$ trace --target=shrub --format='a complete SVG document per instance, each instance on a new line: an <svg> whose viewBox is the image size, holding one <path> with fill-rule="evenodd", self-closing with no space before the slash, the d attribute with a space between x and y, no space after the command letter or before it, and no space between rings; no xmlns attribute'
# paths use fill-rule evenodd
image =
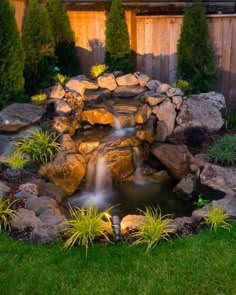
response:
<svg viewBox="0 0 236 295"><path fill-rule="evenodd" d="M96 78L102 75L108 68L105 64L99 64L92 66L90 70L91 75Z"/></svg>
<svg viewBox="0 0 236 295"><path fill-rule="evenodd" d="M5 161L8 166L12 169L20 169L24 168L28 161L25 156L25 155L20 152L16 150L12 154L7 157Z"/></svg>
<svg viewBox="0 0 236 295"><path fill-rule="evenodd" d="M204 218L204 223L208 226L209 226L211 230L217 231L217 229L222 228L224 228L230 230L231 225L228 222L230 216L229 214L225 212L224 208L216 206L217 207L215 207L208 211L207 215Z"/></svg>
<svg viewBox="0 0 236 295"><path fill-rule="evenodd" d="M0 3L0 90L0 108L4 106L14 100L14 96L16 96L23 91L24 87L24 80L23 73L25 56L21 41L20 36L15 19L14 7L10 4L8 0L1 0Z"/></svg>
<svg viewBox="0 0 236 295"><path fill-rule="evenodd" d="M37 131L35 132L31 132L33 136L26 137L21 141L19 141L15 142L18 151L29 155L33 160L37 161L42 164L45 164L49 162L53 157L56 151L60 150L60 145L56 140L54 134L48 134L47 132Z"/></svg>
<svg viewBox="0 0 236 295"><path fill-rule="evenodd" d="M185 129L184 132L184 137L187 145L193 147L197 147L202 145L202 144L207 138L208 133L206 128L204 127L199 127L195 126L197 127L190 127Z"/></svg>
<svg viewBox="0 0 236 295"><path fill-rule="evenodd" d="M210 160L216 163L224 165L234 165L236 162L236 135L225 135L219 139L215 141L215 142L207 151L208 157L209 155Z"/></svg>
<svg viewBox="0 0 236 295"><path fill-rule="evenodd" d="M45 7L39 4L37 0L29 0L26 15L22 36L23 44L26 54L26 59L24 73L26 85L25 84L27 93L31 95L40 91L44 89L49 86L52 82L52 76L53 70L55 66L56 60L54 53L54 45L55 47L54 38L51 30L51 26L48 14Z"/></svg>
<svg viewBox="0 0 236 295"><path fill-rule="evenodd" d="M46 93L43 93L39 94L31 96L31 102L36 105L39 105L44 104L47 98L47 97Z"/></svg>
<svg viewBox="0 0 236 295"><path fill-rule="evenodd" d="M63 5L57 0L47 0L48 5L47 8L50 18L51 25L52 31L55 41L55 55L57 56L58 60L57 64L62 74L71 76L78 75L79 70L79 66L78 59L76 55L76 51L74 34L71 28L70 24L69 19Z"/></svg>
<svg viewBox="0 0 236 295"><path fill-rule="evenodd" d="M12 209L11 208L11 207L14 202L9 202L11 201L7 200L4 201L2 196L0 196L0 231L1 233L2 229L6 231L9 226L9 221L10 219L14 219L16 216L16 211Z"/></svg>
<svg viewBox="0 0 236 295"><path fill-rule="evenodd" d="M132 71L131 51L130 49L129 36L125 16L124 11L121 4L121 0L112 0L111 6L107 17L105 27L106 25L105 32L105 64L109 67L109 71L116 71L118 70L124 73L128 73Z"/></svg>
<svg viewBox="0 0 236 295"><path fill-rule="evenodd" d="M172 84L173 87L181 89L184 94L186 95L190 95L192 92L192 87L190 83L188 81L184 80L178 80Z"/></svg>
<svg viewBox="0 0 236 295"><path fill-rule="evenodd" d="M216 63L213 51L209 43L209 34L207 21L205 15L205 11L199 0L195 0L193 6L186 10L184 17L182 29L177 48L177 58L178 62L177 67L177 78L188 81L191 84L193 92L205 92L211 89L216 81L217 75Z"/></svg>
<svg viewBox="0 0 236 295"><path fill-rule="evenodd" d="M236 130L236 112L226 112L225 118L225 122L224 122L226 130L227 129L229 129Z"/></svg>
<svg viewBox="0 0 236 295"><path fill-rule="evenodd" d="M198 197L197 201L193 202L195 203L193 204L197 206L197 208L201 208L206 205L209 204L210 201L207 199L203 198L202 194L198 195Z"/></svg>
<svg viewBox="0 0 236 295"><path fill-rule="evenodd" d="M140 210L140 211L145 217L146 221L142 223L139 227L138 231L131 233L131 238L135 239L135 240L132 245L145 244L147 244L147 247L146 252L150 251L151 249L155 247L157 243L161 240L168 240L171 233L175 232L174 231L170 226L170 215L166 215L162 216L162 215L159 208L155 208L147 207L145 211Z"/></svg>
<svg viewBox="0 0 236 295"><path fill-rule="evenodd" d="M109 236L113 234L112 223L111 225L109 212L111 208L99 213L97 208L93 208L92 206L89 206L88 209L73 207L75 208L70 208L71 219L64 221L61 223L67 226L63 230L69 237L64 244L64 248L69 248L77 244L78 245L86 249L86 257L87 255L88 247L93 244L94 240L97 238L102 237L109 241Z"/></svg>

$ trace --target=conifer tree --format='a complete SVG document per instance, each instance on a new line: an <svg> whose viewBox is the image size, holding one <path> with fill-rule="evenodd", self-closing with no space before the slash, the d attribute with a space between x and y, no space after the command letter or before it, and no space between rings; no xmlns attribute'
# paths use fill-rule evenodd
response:
<svg viewBox="0 0 236 295"><path fill-rule="evenodd" d="M76 56L76 51L74 34L71 28L68 16L63 5L57 0L48 0L48 4L47 8L50 18L51 26L55 41L55 54L57 57L58 61L57 63L61 73L70 76L77 75L79 71L79 66L78 59Z"/></svg>
<svg viewBox="0 0 236 295"><path fill-rule="evenodd" d="M128 30L125 17L125 14L121 4L121 0L112 0L111 6L106 21L105 38L105 62L108 67L109 65L109 71L121 70L125 73L129 73L132 69L131 52L130 47Z"/></svg>
<svg viewBox="0 0 236 295"><path fill-rule="evenodd" d="M195 0L193 6L186 10L184 17L180 38L178 43L177 54L178 63L177 66L177 78L179 79L188 81L191 85L193 92L205 92L211 89L216 81L217 75L216 63L213 51L209 43L209 35L208 26L205 14L205 10L199 0Z"/></svg>
<svg viewBox="0 0 236 295"><path fill-rule="evenodd" d="M40 4L39 4L37 0L28 0L28 7L25 22L23 30L23 44L25 51L26 55L25 68L24 73L26 85L26 91L30 94L34 94L39 91L49 86L52 82L53 70L56 63L56 59L54 53L54 47L55 45L50 22L48 14L46 8Z"/></svg>
<svg viewBox="0 0 236 295"><path fill-rule="evenodd" d="M4 106L11 101L14 101L14 96L16 96L23 91L24 87L23 68L24 70L24 53L19 33L16 22L15 17L14 7L9 3L9 0L1 0L0 3L0 107Z"/></svg>

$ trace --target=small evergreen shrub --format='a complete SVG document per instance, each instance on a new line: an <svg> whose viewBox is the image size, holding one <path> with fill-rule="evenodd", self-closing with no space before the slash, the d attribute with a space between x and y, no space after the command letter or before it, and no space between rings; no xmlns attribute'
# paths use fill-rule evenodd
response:
<svg viewBox="0 0 236 295"><path fill-rule="evenodd" d="M21 141L19 141L15 142L16 148L17 150L30 156L33 160L37 161L42 164L45 164L52 160L53 157L56 152L60 149L60 145L56 140L54 134L48 134L48 132L38 131L34 132L31 132L33 136L26 137Z"/></svg>
<svg viewBox="0 0 236 295"><path fill-rule="evenodd" d="M46 87L50 86L52 82L53 70L55 67L56 62L56 58L54 54L54 45L55 47L54 39L51 28L49 17L47 11L45 7L39 4L37 0L29 0L26 15L22 36L23 44L26 54L26 59L24 72L25 82L25 87L28 94L31 95L45 89Z"/></svg>
<svg viewBox="0 0 236 295"><path fill-rule="evenodd" d="M205 14L205 10L199 0L195 0L193 5L185 13L180 37L178 42L177 51L177 78L181 80L185 80L190 83L193 92L207 92L212 88L217 78L217 70L215 57L212 49L209 43L209 35L208 26Z"/></svg>
<svg viewBox="0 0 236 295"><path fill-rule="evenodd" d="M87 257L87 252L90 245L93 245L94 239L103 237L108 241L110 241L109 237L113 235L113 230L110 218L109 212L111 208L108 209L102 212L98 212L98 208L94 208L90 205L87 209L74 207L75 208L70 208L70 214L71 218L62 222L63 225L66 225L63 230L63 231L68 237L64 244L64 248L70 248L75 245L86 248L86 255Z"/></svg>
<svg viewBox="0 0 236 295"><path fill-rule="evenodd" d="M19 32L16 24L14 7L10 4L9 0L1 0L0 3L0 109L10 103L14 101L17 96L24 90L24 79L23 75L25 56Z"/></svg>
<svg viewBox="0 0 236 295"><path fill-rule="evenodd" d="M227 165L235 165L236 163L236 135L225 135L219 139L215 141L215 142L207 151L207 153L211 161L218 164Z"/></svg>
<svg viewBox="0 0 236 295"><path fill-rule="evenodd" d="M68 76L60 74L61 73L57 73L55 77L54 78L55 81L60 84L64 87L65 85L70 79Z"/></svg>
<svg viewBox="0 0 236 295"><path fill-rule="evenodd" d="M172 84L172 85L174 88L178 88L182 90L182 92L186 95L190 95L192 92L192 87L190 83L188 81L184 80L177 80L177 81Z"/></svg>
<svg viewBox="0 0 236 295"><path fill-rule="evenodd" d="M190 127L185 129L184 131L184 135L185 141L188 146L195 147L200 147L207 138L208 134L207 129L203 127L199 127L195 126L197 127Z"/></svg>
<svg viewBox="0 0 236 295"><path fill-rule="evenodd" d="M48 3L47 8L50 17L50 21L53 35L55 40L55 54L57 57L57 65L60 69L60 71L63 75L67 75L71 76L78 75L79 71L79 63L76 54L75 39L74 34L71 28L68 16L65 10L63 5L57 0L48 0L47 3Z"/></svg>
<svg viewBox="0 0 236 295"><path fill-rule="evenodd" d="M125 17L124 11L121 4L121 0L112 0L111 6L106 20L105 37L105 63L109 68L109 72L116 71L121 71L124 73L128 73L132 71L132 65L130 45L128 30Z"/></svg>

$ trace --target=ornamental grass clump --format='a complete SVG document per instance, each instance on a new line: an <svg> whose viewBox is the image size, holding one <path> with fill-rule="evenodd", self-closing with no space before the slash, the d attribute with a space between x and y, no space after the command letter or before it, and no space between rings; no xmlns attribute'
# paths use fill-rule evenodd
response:
<svg viewBox="0 0 236 295"><path fill-rule="evenodd" d="M227 165L235 165L236 163L236 135L225 135L219 139L215 141L215 142L207 151L207 153L211 161L218 164Z"/></svg>
<svg viewBox="0 0 236 295"><path fill-rule="evenodd" d="M109 67L104 64L98 64L93 66L92 66L90 70L90 72L92 76L92 77L96 78L102 75L108 68Z"/></svg>
<svg viewBox="0 0 236 295"><path fill-rule="evenodd" d="M222 228L229 230L230 230L231 226L228 221L230 220L230 216L229 214L225 212L224 208L217 206L208 211L207 215L204 218L204 219L203 223L210 227L210 230L214 230L216 233L217 229Z"/></svg>
<svg viewBox="0 0 236 295"><path fill-rule="evenodd" d="M5 162L6 166L9 166L4 170L3 175L6 180L14 182L18 182L22 180L22 178L28 175L28 171L25 168L25 167L29 162L25 155L21 152L17 150L16 149L13 153L6 157Z"/></svg>
<svg viewBox="0 0 236 295"><path fill-rule="evenodd" d="M64 248L70 248L77 245L86 249L86 257L89 246L92 246L95 239L98 238L105 238L106 241L110 241L109 237L113 235L113 230L112 225L110 220L110 216L109 212L111 208L106 209L105 211L99 212L97 208L94 208L90 205L87 209L83 208L74 207L74 208L70 207L70 214L71 218L62 222L63 225L65 225L64 229L62 230L68 237L64 244Z"/></svg>
<svg viewBox="0 0 236 295"><path fill-rule="evenodd" d="M31 96L31 102L36 105L41 105L45 103L47 98L47 97L46 93L42 93L38 94Z"/></svg>
<svg viewBox="0 0 236 295"><path fill-rule="evenodd" d="M0 233L3 229L4 230L6 231L9 227L9 222L10 220L15 218L17 213L16 212L15 210L11 209L11 207L15 201L11 202L8 199L4 201L2 196L0 196Z"/></svg>
<svg viewBox="0 0 236 295"><path fill-rule="evenodd" d="M21 152L30 156L32 160L37 161L41 164L46 164L53 159L54 154L58 151L60 150L60 144L56 141L57 139L53 133L49 134L48 132L38 131L34 131L30 133L32 134L32 136L26 137L21 141L19 141L15 142L15 143L17 147L16 149Z"/></svg>
<svg viewBox="0 0 236 295"><path fill-rule="evenodd" d="M147 244L146 254L148 252L156 246L159 241L164 240L168 240L170 236L170 234L174 233L174 229L170 227L171 215L167 214L168 215L162 215L160 209L161 208L158 208L146 207L145 211L140 210L140 212L144 215L145 219L145 221L139 225L139 226L138 230L132 233L131 234L131 238L135 240L134 241L131 245Z"/></svg>

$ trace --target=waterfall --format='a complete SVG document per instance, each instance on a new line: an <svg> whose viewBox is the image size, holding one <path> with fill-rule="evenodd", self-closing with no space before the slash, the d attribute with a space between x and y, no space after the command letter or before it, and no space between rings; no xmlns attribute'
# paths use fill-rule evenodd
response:
<svg viewBox="0 0 236 295"><path fill-rule="evenodd" d="M139 184L143 184L145 183L144 178L142 172L142 164L141 155L140 151L138 147L134 147L133 149L134 153L134 160L136 165L136 169L134 175L134 182L138 183Z"/></svg>
<svg viewBox="0 0 236 295"><path fill-rule="evenodd" d="M96 167L95 186L95 195L105 191L110 191L112 188L112 181L109 169L108 169L105 158L103 156L99 155L97 161Z"/></svg>

